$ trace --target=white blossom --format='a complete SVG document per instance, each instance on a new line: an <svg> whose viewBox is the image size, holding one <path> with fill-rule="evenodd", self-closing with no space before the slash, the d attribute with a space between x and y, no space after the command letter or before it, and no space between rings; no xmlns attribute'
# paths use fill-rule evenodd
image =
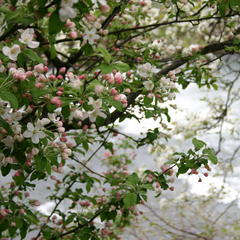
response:
<svg viewBox="0 0 240 240"><path fill-rule="evenodd" d="M35 41L33 41L34 34L34 30L29 28L25 30L21 33L21 36L19 40L21 42L25 44L30 48L37 48L39 46L39 42Z"/></svg>
<svg viewBox="0 0 240 240"><path fill-rule="evenodd" d="M67 7L69 6L60 8L59 12L59 16L61 21L64 22L68 19L73 18L75 18L77 14L75 9L71 7Z"/></svg>
<svg viewBox="0 0 240 240"><path fill-rule="evenodd" d="M34 128L34 125L32 123L28 123L27 125L27 129L23 134L24 137L27 138L31 138L32 142L36 144L39 143L39 140L46 137L46 134L41 130L43 129L41 124L37 124Z"/></svg>
<svg viewBox="0 0 240 240"><path fill-rule="evenodd" d="M137 72L141 77L146 78L152 75L153 74L158 72L158 69L154 66L149 63L145 63L147 64L139 65L137 68Z"/></svg>
<svg viewBox="0 0 240 240"><path fill-rule="evenodd" d="M14 61L18 60L17 59L18 54L21 52L20 47L19 45L15 44L11 47L6 47L8 46L3 47L2 51L4 55L6 55L10 59Z"/></svg>
<svg viewBox="0 0 240 240"><path fill-rule="evenodd" d="M84 36L83 38L84 40L89 42L89 44L94 44L95 40L99 39L100 37L96 32L98 31L94 28L92 29L89 31L90 30L85 30Z"/></svg>
<svg viewBox="0 0 240 240"><path fill-rule="evenodd" d="M106 118L107 117L105 113L104 113L99 109L97 108L93 110L94 111L89 112L89 118L91 122L95 122L97 117L99 116L103 118Z"/></svg>
<svg viewBox="0 0 240 240"><path fill-rule="evenodd" d="M89 97L89 103L92 107L93 105L93 110L89 112L88 111L88 116L91 122L95 122L97 117L99 116L105 118L106 118L106 114L102 112L102 110L100 109L102 105L102 99L99 99L95 101L92 97Z"/></svg>
<svg viewBox="0 0 240 240"><path fill-rule="evenodd" d="M12 149L14 145L14 139L12 136L8 136L1 140L1 142L2 142L8 147Z"/></svg>
<svg viewBox="0 0 240 240"><path fill-rule="evenodd" d="M144 81L144 83L143 84L145 88L149 91L153 90L154 86L153 82L151 81Z"/></svg>

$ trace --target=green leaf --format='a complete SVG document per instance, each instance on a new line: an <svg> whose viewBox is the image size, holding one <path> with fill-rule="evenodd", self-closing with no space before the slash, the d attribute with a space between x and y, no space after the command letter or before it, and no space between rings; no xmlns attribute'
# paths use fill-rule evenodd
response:
<svg viewBox="0 0 240 240"><path fill-rule="evenodd" d="M38 154L35 158L36 164L36 170L38 170L40 172L44 172L46 168L47 163L47 159L46 158L39 155Z"/></svg>
<svg viewBox="0 0 240 240"><path fill-rule="evenodd" d="M203 153L207 155L209 160L214 164L217 164L218 160L216 155L213 149L209 148L207 148L203 150Z"/></svg>
<svg viewBox="0 0 240 240"><path fill-rule="evenodd" d="M100 47L97 48L97 52L98 50L102 55L104 59L107 63L110 63L111 59L111 55L110 54L106 48L100 46Z"/></svg>
<svg viewBox="0 0 240 240"><path fill-rule="evenodd" d="M14 109L18 108L18 101L14 94L5 89L1 89L0 93L0 97L1 99L9 102Z"/></svg>
<svg viewBox="0 0 240 240"><path fill-rule="evenodd" d="M44 63L43 59L42 58L38 56L36 52L30 49L25 49L22 53L30 59L35 62L40 63Z"/></svg>
<svg viewBox="0 0 240 240"><path fill-rule="evenodd" d="M7 166L3 166L1 167L1 171L3 176L7 176L11 169L11 168L10 164L5 165Z"/></svg>
<svg viewBox="0 0 240 240"><path fill-rule="evenodd" d="M102 64L97 68L100 69L102 74L105 74L110 73L115 69L114 66L115 65L103 64L105 63Z"/></svg>
<svg viewBox="0 0 240 240"><path fill-rule="evenodd" d="M128 192L130 193L127 193L123 199L125 209L126 208L128 208L135 205L137 202L137 195L134 193Z"/></svg>
<svg viewBox="0 0 240 240"><path fill-rule="evenodd" d="M69 117L71 112L70 111L69 105L65 105L67 106L62 107L62 114L65 119Z"/></svg>
<svg viewBox="0 0 240 240"><path fill-rule="evenodd" d="M127 179L127 183L130 183L132 185L137 185L138 184L140 180L136 173L132 173L134 174L129 175Z"/></svg>
<svg viewBox="0 0 240 240"><path fill-rule="evenodd" d="M115 69L116 69L121 72L126 72L130 70L131 69L129 65L125 63L121 62L114 64Z"/></svg>
<svg viewBox="0 0 240 240"><path fill-rule="evenodd" d="M13 178L15 181L17 185L23 185L25 181L24 176L22 175L18 176L14 176Z"/></svg>
<svg viewBox="0 0 240 240"><path fill-rule="evenodd" d="M55 34L59 32L60 32L64 25L64 24L65 23L60 20L58 10L57 10L53 12L50 17L49 22L48 28L49 32L49 34Z"/></svg>
<svg viewBox="0 0 240 240"><path fill-rule="evenodd" d="M192 142L194 146L196 151L200 150L202 148L206 145L206 143L202 141L195 138L192 140Z"/></svg>

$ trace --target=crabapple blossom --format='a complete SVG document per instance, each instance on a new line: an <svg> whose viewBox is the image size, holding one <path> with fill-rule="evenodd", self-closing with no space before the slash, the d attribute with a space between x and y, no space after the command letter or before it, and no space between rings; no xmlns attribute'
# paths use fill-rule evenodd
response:
<svg viewBox="0 0 240 240"><path fill-rule="evenodd" d="M31 140L33 143L38 144L40 140L41 139L46 137L46 134L43 132L43 128L41 124L36 124L35 128L33 124L29 122L27 125L27 129L23 134L24 137L27 138L31 138Z"/></svg>
<svg viewBox="0 0 240 240"><path fill-rule="evenodd" d="M11 60L16 61L17 59L17 57L21 51L20 46L16 44L15 44L11 47L4 46L2 49L3 54L10 58Z"/></svg>
<svg viewBox="0 0 240 240"><path fill-rule="evenodd" d="M89 41L87 42L92 45L96 42L95 41L99 39L100 37L97 33L97 29L93 28L90 30L85 30L83 39L86 41Z"/></svg>
<svg viewBox="0 0 240 240"><path fill-rule="evenodd" d="M138 73L141 77L146 78L149 76L151 76L153 74L157 73L159 70L154 66L149 63L146 63L142 65L138 65L137 70Z"/></svg>
<svg viewBox="0 0 240 240"><path fill-rule="evenodd" d="M35 48L39 47L39 45L40 43L36 41L33 41L34 35L34 30L31 28L27 28L29 29L25 29L21 34L21 36L19 40L19 41L25 44L30 48Z"/></svg>
<svg viewBox="0 0 240 240"><path fill-rule="evenodd" d="M154 86L154 83L151 81L144 81L143 84L145 88L149 91L153 90Z"/></svg>

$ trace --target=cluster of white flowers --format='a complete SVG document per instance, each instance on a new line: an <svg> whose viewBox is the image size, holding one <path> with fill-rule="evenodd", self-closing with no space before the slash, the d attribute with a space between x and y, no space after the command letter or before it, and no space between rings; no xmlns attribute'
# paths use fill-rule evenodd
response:
<svg viewBox="0 0 240 240"><path fill-rule="evenodd" d="M39 42L35 41L33 41L34 35L34 30L30 28L21 31L21 35L19 41L24 44L28 46L26 47L32 48L36 48L39 46ZM14 45L10 47L6 46L5 45L2 49L3 54L7 56L10 59L14 61L16 61L18 56L21 51L21 49L19 45L15 44Z"/></svg>
<svg viewBox="0 0 240 240"><path fill-rule="evenodd" d="M138 65L137 70L137 74L142 77L145 78L151 77L151 76L159 71L157 68L149 63L144 63L146 64Z"/></svg>
<svg viewBox="0 0 240 240"><path fill-rule="evenodd" d="M78 120L83 120L87 118L93 123L95 122L97 117L99 116L100 117L105 118L107 117L105 113L101 110L102 104L102 99L99 99L95 100L91 97L89 97L88 100L88 104L93 107L93 110L91 111L86 112L78 109L75 109L73 112L73 118L77 119Z"/></svg>
<svg viewBox="0 0 240 240"><path fill-rule="evenodd" d="M7 148L12 149L15 141L21 142L23 139L23 137L21 133L22 128L19 122L22 118L23 116L26 112L23 108L16 111L15 111L10 107L10 103L6 101L4 101L0 99L0 115L2 119L8 123L13 132L13 136L7 134L6 130L1 129L0 140Z"/></svg>
<svg viewBox="0 0 240 240"><path fill-rule="evenodd" d="M61 3L61 7L59 11L59 16L61 21L64 22L68 19L75 18L77 13L76 12L76 11L73 7L74 4L78 2L78 0L62 0Z"/></svg>

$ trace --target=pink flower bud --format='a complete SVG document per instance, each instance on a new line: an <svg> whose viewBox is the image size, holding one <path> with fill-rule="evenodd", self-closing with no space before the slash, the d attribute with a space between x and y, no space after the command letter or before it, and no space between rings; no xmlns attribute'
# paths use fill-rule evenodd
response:
<svg viewBox="0 0 240 240"><path fill-rule="evenodd" d="M26 75L27 78L32 76L33 74L33 72L32 71L28 71L27 70Z"/></svg>
<svg viewBox="0 0 240 240"><path fill-rule="evenodd" d="M48 72L48 70L49 70L47 66L44 66L44 72Z"/></svg>
<svg viewBox="0 0 240 240"><path fill-rule="evenodd" d="M14 175L14 177L22 176L21 175L21 171L17 171Z"/></svg>
<svg viewBox="0 0 240 240"><path fill-rule="evenodd" d="M51 99L51 103L55 105L56 107L60 107L62 104L62 102L59 97L54 97Z"/></svg>
<svg viewBox="0 0 240 240"><path fill-rule="evenodd" d="M114 84L115 82L115 80L113 74L107 74L102 77L111 84Z"/></svg>
<svg viewBox="0 0 240 240"><path fill-rule="evenodd" d="M32 164L30 160L26 160L25 164L27 164L25 165L29 167L32 166Z"/></svg>
<svg viewBox="0 0 240 240"><path fill-rule="evenodd" d="M121 74L122 73L117 72L115 75L115 80L117 84L122 84L123 80L123 78Z"/></svg>
<svg viewBox="0 0 240 240"><path fill-rule="evenodd" d="M85 16L87 20L91 22L95 22L97 20L95 16L91 14L88 14Z"/></svg>
<svg viewBox="0 0 240 240"><path fill-rule="evenodd" d="M76 39L78 37L78 33L75 31L73 31L69 33L69 37L73 39Z"/></svg>
<svg viewBox="0 0 240 240"><path fill-rule="evenodd" d="M34 66L34 71L38 72L39 73L43 73L44 71L44 65L43 64L39 64Z"/></svg>
<svg viewBox="0 0 240 240"><path fill-rule="evenodd" d="M37 82L35 85L35 87L40 89L44 87L44 83Z"/></svg>
<svg viewBox="0 0 240 240"><path fill-rule="evenodd" d="M59 127L58 130L59 133L61 133L65 132L65 128L63 127Z"/></svg>
<svg viewBox="0 0 240 240"><path fill-rule="evenodd" d="M56 76L52 74L49 76L49 79L53 81L54 80L56 80Z"/></svg>
<svg viewBox="0 0 240 240"><path fill-rule="evenodd" d="M63 95L63 92L62 91L58 91L57 90L56 95L59 96Z"/></svg>
<svg viewBox="0 0 240 240"><path fill-rule="evenodd" d="M100 8L101 12L104 13L108 13L110 11L110 7L107 5L101 5Z"/></svg>
<svg viewBox="0 0 240 240"><path fill-rule="evenodd" d="M60 140L62 142L67 142L67 138L65 137L61 137Z"/></svg>
<svg viewBox="0 0 240 240"><path fill-rule="evenodd" d="M115 88L114 89L113 87L110 91L110 94L113 96L119 93L118 92Z"/></svg>
<svg viewBox="0 0 240 240"><path fill-rule="evenodd" d="M69 19L68 19L65 25L65 27L70 28L74 28L75 27L75 23L73 22Z"/></svg>
<svg viewBox="0 0 240 240"><path fill-rule="evenodd" d="M66 67L61 67L59 71L60 74L65 74L66 70Z"/></svg>

